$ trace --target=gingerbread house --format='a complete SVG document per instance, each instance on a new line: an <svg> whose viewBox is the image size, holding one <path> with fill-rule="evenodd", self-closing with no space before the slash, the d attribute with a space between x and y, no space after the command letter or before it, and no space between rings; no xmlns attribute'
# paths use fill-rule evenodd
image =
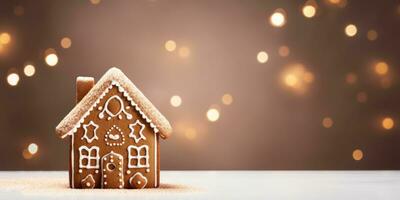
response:
<svg viewBox="0 0 400 200"><path fill-rule="evenodd" d="M56 127L57 137L70 139L70 158L69 179L71 188L128 188L137 189L158 187L160 180L160 153L159 144L160 138L165 139L170 136L172 129L168 121L127 77L118 68L110 68L96 84L92 77L78 77L76 84L76 105L65 118Z"/></svg>

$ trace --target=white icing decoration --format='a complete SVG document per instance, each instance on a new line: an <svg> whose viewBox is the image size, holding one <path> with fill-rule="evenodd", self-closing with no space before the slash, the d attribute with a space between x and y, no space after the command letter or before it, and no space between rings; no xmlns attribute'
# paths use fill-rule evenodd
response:
<svg viewBox="0 0 400 200"><path fill-rule="evenodd" d="M97 133L97 129L100 127L92 121L90 121L89 124L84 124L83 126L84 130L84 134L82 138L80 139L82 140L86 139L87 142L90 143L94 140L98 140ZM88 136L88 128L89 126L93 126L94 128L93 132L93 136L91 137Z"/></svg>
<svg viewBox="0 0 400 200"><path fill-rule="evenodd" d="M106 102L103 109L99 114L98 117L101 119L105 118L104 117L104 112L110 117L106 118L109 120L114 117L117 116L118 116L119 119L122 119L121 113L125 114L127 119L132 119L132 115L128 113L125 109L125 108L122 98L117 95L113 95L115 96L110 97ZM119 102L120 106L120 109L115 114L111 112L108 108L109 106L109 102L114 99L115 99Z"/></svg>
<svg viewBox="0 0 400 200"><path fill-rule="evenodd" d="M116 86L120 92L121 90L123 94L129 101L130 101L131 105L135 107L135 110L139 112L141 117L147 121L150 125L151 128L153 129L154 133L158 133L159 131L158 129L144 113L139 107L133 100L129 95L118 82L114 81L112 81L111 85L107 88L104 91L95 102L88 111L85 112L82 116L80 121L75 126L72 130L62 136L61 138L64 138L69 135L73 135L81 125L82 124L84 119L88 116L95 106L96 107L99 103L106 95L112 87L112 86Z"/></svg>
<svg viewBox="0 0 400 200"><path fill-rule="evenodd" d="M94 169L98 169L99 167L99 158L100 160L99 151L99 147L95 146L93 146L89 148L86 146L80 146L79 149L79 168ZM91 160L95 160L96 161L94 166L91 164ZM86 159L88 163L84 164L83 165L83 160ZM85 155L83 154L83 150L85 150L87 154L88 155ZM95 151L95 156L92 156L92 151Z"/></svg>
<svg viewBox="0 0 400 200"><path fill-rule="evenodd" d="M154 187L157 187L158 185L158 178L157 178L159 171L157 168L158 167L157 162L158 157L157 156L157 150L158 146L156 145L158 145L157 141L158 137L156 134L154 137L154 158L153 156L154 164ZM149 171L150 173L150 168Z"/></svg>
<svg viewBox="0 0 400 200"><path fill-rule="evenodd" d="M87 183L85 184L87 187L94 188L95 184L95 181L92 175L93 174L91 174L87 175L83 180L82 178L82 183L86 183L85 182ZM88 179L92 180L94 183L93 185L89 185L91 184Z"/></svg>
<svg viewBox="0 0 400 200"><path fill-rule="evenodd" d="M128 153L128 168L145 168L149 167L149 149L148 145L143 145L138 147L133 145L129 145L127 149ZM140 154L142 149L145 149L145 155L142 155ZM137 160L137 164L136 165L132 164L132 160ZM145 159L145 163L144 165L139 162L143 159ZM135 156L132 155L132 151L133 149L136 153Z"/></svg>
<svg viewBox="0 0 400 200"><path fill-rule="evenodd" d="M75 151L74 142L74 134L72 134L71 143L71 150L70 148L71 154L71 161L70 161L72 166L71 167L71 172L70 177L72 182L71 184L72 188L75 188L75 182L74 184L75 180L74 178L75 168L74 152Z"/></svg>
<svg viewBox="0 0 400 200"><path fill-rule="evenodd" d="M147 181L148 182L146 177L144 176L139 172L135 173L129 180L130 183L132 183L132 182L136 177L137 176L142 177L140 178L144 180L144 183L142 187L140 188L135 188L138 189L142 189L147 185ZM142 183L139 181L135 182L140 185Z"/></svg>
<svg viewBox="0 0 400 200"><path fill-rule="evenodd" d="M106 143L106 145L111 146L122 146L125 142L125 137L122 131L118 126L114 125L106 132L105 137L104 139ZM117 134L113 134L112 130L116 130L117 132ZM118 141L119 140L121 141Z"/></svg>
<svg viewBox="0 0 400 200"><path fill-rule="evenodd" d="M129 127L131 131L129 134L129 137L133 138L136 144L137 143L141 140L146 140L146 138L143 134L143 130L145 129L145 125L143 124L138 120L135 120L137 121L133 124L129 124ZM136 126L139 125L140 127L140 129L138 133L135 133L135 129L134 131L135 126Z"/></svg>
<svg viewBox="0 0 400 200"><path fill-rule="evenodd" d="M102 182L102 187L104 188L105 185L107 185L107 180L108 176L105 174L103 173L107 173L106 171L112 171L116 169L120 170L119 171L118 175L120 176L120 180L123 180L123 178L122 167L118 167L117 166L118 164L123 163L123 156L119 154L112 151L111 152L103 156L102 158L101 166L104 172L103 171ZM124 182L122 181L120 181L118 188L123 188L124 184ZM113 169L110 168L111 165L114 165L115 168ZM117 177L110 176L111 179L113 179ZM115 164L114 161L111 157L116 159L116 160ZM108 160L111 162L105 163ZM110 157L110 159L105 159L108 157ZM106 166L106 167L104 166L105 164ZM122 164L120 165L122 166ZM107 170L106 169L107 167Z"/></svg>

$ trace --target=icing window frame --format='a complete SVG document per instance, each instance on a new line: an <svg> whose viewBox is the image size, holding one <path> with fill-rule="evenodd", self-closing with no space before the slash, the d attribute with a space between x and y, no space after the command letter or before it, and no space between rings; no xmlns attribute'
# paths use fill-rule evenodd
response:
<svg viewBox="0 0 400 200"><path fill-rule="evenodd" d="M93 146L89 148L90 147L84 146L80 146L79 149L79 168L92 169L99 169L100 167L100 157L99 152L100 148L97 146ZM95 160L96 165L92 165L90 161ZM92 151L94 150L95 152L95 156L92 156ZM86 155L82 153L84 149L86 151ZM85 165L83 162L86 158L87 162Z"/></svg>
<svg viewBox="0 0 400 200"><path fill-rule="evenodd" d="M149 147L146 145L139 146L131 145L127 147L128 155L128 168L146 168L150 167L149 160ZM142 149L145 149L145 155L142 155L140 154ZM137 161L136 165L132 165L132 160L137 160ZM136 152L136 156L132 155L132 150L135 150ZM141 160L144 159L145 159L145 164L141 164Z"/></svg>

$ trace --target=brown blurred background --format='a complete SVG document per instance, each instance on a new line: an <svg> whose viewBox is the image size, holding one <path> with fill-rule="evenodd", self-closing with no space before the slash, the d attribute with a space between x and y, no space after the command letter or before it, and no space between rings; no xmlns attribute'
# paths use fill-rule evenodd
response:
<svg viewBox="0 0 400 200"><path fill-rule="evenodd" d="M87 0L62 1L58 0L22 1L0 1L0 159L0 170L66 170L68 165L68 142L55 137L54 127L74 106L76 75L92 75L98 80L110 66L120 67L170 121L175 129L173 137L161 143L161 169L400 169L399 100L400 28L400 1L353 1L349 0L301 1L222 0L216 1L172 0L139 0L135 1Z"/></svg>

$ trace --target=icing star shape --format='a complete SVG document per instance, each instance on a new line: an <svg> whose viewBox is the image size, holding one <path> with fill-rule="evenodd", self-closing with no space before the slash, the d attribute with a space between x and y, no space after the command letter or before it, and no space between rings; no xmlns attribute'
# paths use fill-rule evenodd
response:
<svg viewBox="0 0 400 200"><path fill-rule="evenodd" d="M136 120L136 122L132 124L129 124L129 127L131 131L129 134L129 137L133 138L136 144L137 143L141 140L146 140L146 138L143 134L143 131L145 127L144 123L143 125L139 120ZM140 126L140 130L137 132L135 132L135 128L136 126Z"/></svg>
<svg viewBox="0 0 400 200"><path fill-rule="evenodd" d="M87 142L90 143L94 140L98 140L98 138L96 132L99 127L99 126L92 121L90 121L89 124L84 124L83 126L84 130L84 134L82 138L80 139L82 140L86 139ZM91 137L88 136L88 128L89 126L93 126L94 128L93 132L93 136Z"/></svg>

